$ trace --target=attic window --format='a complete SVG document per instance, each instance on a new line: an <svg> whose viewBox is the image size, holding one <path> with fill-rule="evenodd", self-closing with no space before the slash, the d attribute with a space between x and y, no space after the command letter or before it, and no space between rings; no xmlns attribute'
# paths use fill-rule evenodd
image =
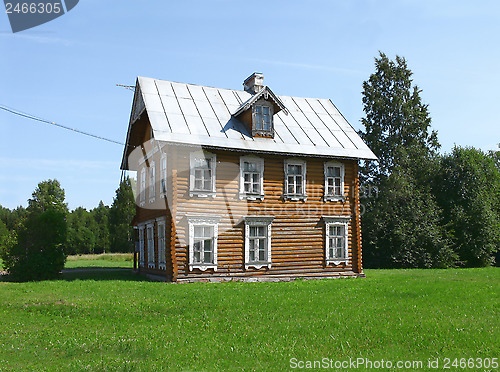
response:
<svg viewBox="0 0 500 372"><path fill-rule="evenodd" d="M266 102L258 103L253 106L253 122L252 129L253 135L272 136L274 132L273 127L273 109L272 105Z"/></svg>

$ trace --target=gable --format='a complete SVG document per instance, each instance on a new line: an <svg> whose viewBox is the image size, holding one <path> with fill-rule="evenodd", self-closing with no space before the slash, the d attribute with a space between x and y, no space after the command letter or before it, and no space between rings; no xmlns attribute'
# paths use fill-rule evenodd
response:
<svg viewBox="0 0 500 372"><path fill-rule="evenodd" d="M270 102L273 106L275 114L282 110L284 111L285 115L288 115L288 112L286 108L279 98L275 95L269 87L265 86L263 89L251 97L239 107L237 111L233 115L234 117L238 117L244 112L250 109L254 104L260 100L264 100Z"/></svg>

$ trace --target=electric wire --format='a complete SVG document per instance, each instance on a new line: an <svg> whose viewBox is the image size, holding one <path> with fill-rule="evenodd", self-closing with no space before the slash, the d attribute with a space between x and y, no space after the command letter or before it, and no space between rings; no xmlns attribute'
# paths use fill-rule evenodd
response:
<svg viewBox="0 0 500 372"><path fill-rule="evenodd" d="M103 137L90 133L77 129L71 128L67 126L61 124L37 117L33 115L2 105L0 105L0 109L22 117L48 124L52 125L68 130L84 135L109 142L121 145L124 145L124 143Z"/></svg>

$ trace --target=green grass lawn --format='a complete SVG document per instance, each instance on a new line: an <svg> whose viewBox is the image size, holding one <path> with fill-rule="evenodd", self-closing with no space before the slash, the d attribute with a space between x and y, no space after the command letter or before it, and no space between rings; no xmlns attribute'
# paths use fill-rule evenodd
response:
<svg viewBox="0 0 500 372"><path fill-rule="evenodd" d="M150 371L157 370L194 370L198 371L249 370L282 371L291 369L290 358L299 361L329 359L342 361L351 358L367 358L372 361L425 361L440 358L440 369L445 358L498 358L500 347L500 270L496 268L450 270L366 270L367 279L304 281L277 283L172 284L148 281L130 272L116 272L66 273L62 280L33 283L16 283L0 282L0 371L29 370L90 370Z"/></svg>
<svg viewBox="0 0 500 372"><path fill-rule="evenodd" d="M83 268L96 267L101 267L116 268L120 267L125 268L133 268L133 255L130 253L106 253L108 254L80 255L74 255L68 256L65 265L65 269Z"/></svg>

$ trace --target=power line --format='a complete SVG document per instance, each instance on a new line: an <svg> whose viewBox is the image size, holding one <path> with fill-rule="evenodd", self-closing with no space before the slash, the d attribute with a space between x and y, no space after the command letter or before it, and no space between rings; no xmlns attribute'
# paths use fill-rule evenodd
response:
<svg viewBox="0 0 500 372"><path fill-rule="evenodd" d="M0 109L22 117L52 125L68 130L81 134L91 137L102 140L121 145L125 144L114 140L99 136L83 131L65 126L48 120L43 119L27 113L2 105L0 105Z"/></svg>

